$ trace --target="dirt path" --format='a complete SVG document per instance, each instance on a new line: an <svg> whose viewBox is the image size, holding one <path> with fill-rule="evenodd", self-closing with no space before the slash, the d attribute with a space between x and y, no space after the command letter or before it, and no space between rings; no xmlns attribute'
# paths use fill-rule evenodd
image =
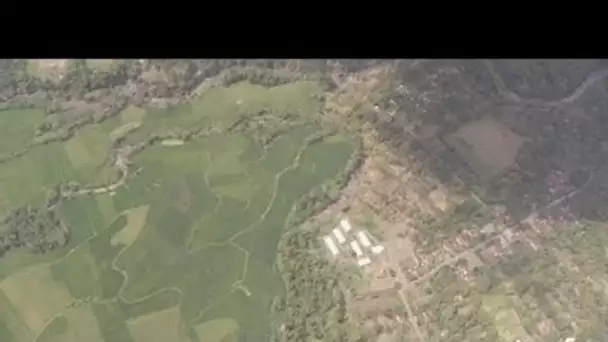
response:
<svg viewBox="0 0 608 342"><path fill-rule="evenodd" d="M403 284L403 287L397 291L400 300L404 306L408 315L408 319L416 335L420 341L424 341L420 328L417 322L410 305L408 300L406 291L409 287L411 285L403 273L401 267L390 268L385 259L383 262L383 269L395 269L400 282Z"/></svg>
<svg viewBox="0 0 608 342"><path fill-rule="evenodd" d="M558 100L551 101L531 98L529 99L523 98L511 90L509 88L505 83L494 66L492 60L483 60L484 64L489 70L500 93L506 98L514 102L517 102L523 104L543 106L550 107L554 107L572 103L582 96L586 90L600 80L608 77L608 69L605 69L592 72L570 95Z"/></svg>

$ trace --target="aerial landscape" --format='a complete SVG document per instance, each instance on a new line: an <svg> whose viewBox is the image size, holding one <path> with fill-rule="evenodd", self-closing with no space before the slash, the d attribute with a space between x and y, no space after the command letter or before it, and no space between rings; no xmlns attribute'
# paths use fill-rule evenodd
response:
<svg viewBox="0 0 608 342"><path fill-rule="evenodd" d="M601 60L322 60L43 59L0 60L0 342L229 342L574 341L608 341L608 62Z"/></svg>

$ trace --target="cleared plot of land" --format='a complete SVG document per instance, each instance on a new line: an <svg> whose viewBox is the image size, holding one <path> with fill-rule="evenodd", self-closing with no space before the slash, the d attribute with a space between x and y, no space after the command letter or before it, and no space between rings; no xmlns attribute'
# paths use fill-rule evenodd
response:
<svg viewBox="0 0 608 342"><path fill-rule="evenodd" d="M103 338L98 326L97 319L89 305L84 305L79 307L66 309L61 316L58 316L45 330L37 339L38 342L106 342Z"/></svg>
<svg viewBox="0 0 608 342"><path fill-rule="evenodd" d="M133 243L136 239L144 227L148 213L149 205L144 205L127 211L125 214L127 219L127 223L124 228L113 237L110 243L114 245L122 244L127 246Z"/></svg>
<svg viewBox="0 0 608 342"><path fill-rule="evenodd" d="M0 288L30 330L36 332L41 331L50 320L61 310L72 301L72 297L63 284L55 282L48 267L41 266L20 274L13 275L0 283Z"/></svg>
<svg viewBox="0 0 608 342"><path fill-rule="evenodd" d="M230 336L235 334L238 329L238 324L234 319L228 318L218 318L201 324L196 327L196 332L198 336L201 341L218 342L229 341Z"/></svg>
<svg viewBox="0 0 608 342"><path fill-rule="evenodd" d="M67 59L35 59L33 60L28 60L27 65L27 72L31 75L38 78L43 79L50 80L56 82L60 81L65 75L68 71L71 65L71 61Z"/></svg>
<svg viewBox="0 0 608 342"><path fill-rule="evenodd" d="M132 105L129 105L120 115L120 117L123 123L141 123L143 120L146 113L146 111L142 108L137 107Z"/></svg>
<svg viewBox="0 0 608 342"><path fill-rule="evenodd" d="M69 160L76 169L81 168L86 165L90 163L92 158L91 154L87 148L86 144L82 138L82 134L78 133L71 139L65 143L65 148L67 152Z"/></svg>
<svg viewBox="0 0 608 342"><path fill-rule="evenodd" d="M454 133L447 137L448 142L461 153L468 162L475 168L482 168L482 170L491 174L499 173L506 170L515 163L519 150L523 143L523 139L512 131L508 126L496 121L486 119L467 124L460 128Z"/></svg>
<svg viewBox="0 0 608 342"><path fill-rule="evenodd" d="M527 341L529 337L522 325L516 312L513 308L511 303L507 297L503 295L488 295L483 297L483 309L492 317L494 317L497 331L503 341L514 341L518 339L526 340Z"/></svg>
<svg viewBox="0 0 608 342"><path fill-rule="evenodd" d="M0 291L0 341L25 341L30 340L34 337L36 332L31 331L26 325L24 321L20 318L18 313L4 294L4 293Z"/></svg>
<svg viewBox="0 0 608 342"><path fill-rule="evenodd" d="M135 342L187 342L191 341L185 332L183 324L180 317L180 313L178 309L167 310L140 317L128 323L128 327Z"/></svg>

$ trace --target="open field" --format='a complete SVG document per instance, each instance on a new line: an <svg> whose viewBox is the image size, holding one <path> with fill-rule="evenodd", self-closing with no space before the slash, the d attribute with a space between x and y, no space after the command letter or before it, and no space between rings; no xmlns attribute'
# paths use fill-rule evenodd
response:
<svg viewBox="0 0 608 342"><path fill-rule="evenodd" d="M57 208L58 218L71 231L67 244L44 254L34 254L17 248L0 258L0 340L5 341L72 342L187 342L264 341L270 338L270 310L273 299L282 293L284 287L275 268L277 246L295 204L304 195L339 175L351 157L353 145L348 137L337 135L310 141L322 129L312 120L321 106L315 96L324 90L313 81L302 81L269 88L243 82L224 88L215 88L189 103L163 110L129 107L119 115L98 124L84 125L70 139L32 148L23 157L5 163L0 171L0 206L5 210L28 204L39 207L44 204L49 191L61 182L77 181L84 186L118 184L110 191L95 195L76 195L61 202ZM211 130L170 147L150 143L135 155L121 156L130 162L123 183L106 175L114 166L112 140L124 134L126 146L146 143L151 136L181 135L196 130ZM257 120L261 113L281 127L271 139L262 141L245 129L226 130L245 116ZM11 122L24 123L11 117L1 128L14 135ZM24 128L19 138L27 142L29 131ZM299 125L286 125L295 118ZM122 129L126 125L135 125L133 129Z"/></svg>
<svg viewBox="0 0 608 342"><path fill-rule="evenodd" d="M79 342L83 341L100 342L105 342L99 328L97 319L89 304L78 307L66 309L62 314L51 321L42 334L37 337L36 341L45 342Z"/></svg>
<svg viewBox="0 0 608 342"><path fill-rule="evenodd" d="M31 331L41 331L50 319L66 305L71 302L72 297L63 284L53 281L51 273L47 266L41 266L30 271L13 276L0 283L0 289L10 301L12 306L16 308L20 317Z"/></svg>
<svg viewBox="0 0 608 342"><path fill-rule="evenodd" d="M205 339L211 342L219 342L227 340L230 341L230 336L235 334L238 329L238 324L232 319L216 319L204 323L196 327L196 332L200 340L201 339Z"/></svg>
<svg viewBox="0 0 608 342"><path fill-rule="evenodd" d="M44 117L44 111L40 109L13 109L0 111L0 127L6 127L7 129L2 132L0 147L0 156L3 156L12 152L15 152L21 149L34 138L37 127Z"/></svg>
<svg viewBox="0 0 608 342"><path fill-rule="evenodd" d="M136 318L128 323L129 329L135 342L163 342L167 341L184 342L189 342L189 338L185 332L183 324L180 318L179 310L175 309L169 309L148 315Z"/></svg>

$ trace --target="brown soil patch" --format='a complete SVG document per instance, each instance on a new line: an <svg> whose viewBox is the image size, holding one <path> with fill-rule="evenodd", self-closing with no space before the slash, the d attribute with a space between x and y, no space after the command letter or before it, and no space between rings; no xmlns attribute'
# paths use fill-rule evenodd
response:
<svg viewBox="0 0 608 342"><path fill-rule="evenodd" d="M444 212L449 208L448 195L445 190L441 188L437 188L429 193L429 199L432 201L436 208L437 208Z"/></svg>
<svg viewBox="0 0 608 342"><path fill-rule="evenodd" d="M145 226L148 214L149 205L145 205L130 209L125 213L127 219L127 223L121 230L112 237L111 241L111 245L119 245L130 246L137 238Z"/></svg>
<svg viewBox="0 0 608 342"><path fill-rule="evenodd" d="M478 255L473 252L470 252L466 254L465 258L466 258L469 271L473 271L476 267L481 267L486 264L480 259Z"/></svg>
<svg viewBox="0 0 608 342"><path fill-rule="evenodd" d="M446 141L462 155L464 159L468 162L476 169L481 169L492 174L496 174L506 170L515 163L519 150L523 143L523 139L512 131L509 127L502 123L487 119L483 119L465 125L452 134L446 137Z"/></svg>
<svg viewBox="0 0 608 342"><path fill-rule="evenodd" d="M103 71L107 71L111 70L114 66L118 65L122 62L121 61L112 59L87 59L86 61L87 67L94 70Z"/></svg>
<svg viewBox="0 0 608 342"><path fill-rule="evenodd" d="M38 77L42 79L49 79L53 81L60 81L64 77L68 70L70 60L66 59L46 59L42 60L28 60L27 70L29 74L33 76Z"/></svg>

